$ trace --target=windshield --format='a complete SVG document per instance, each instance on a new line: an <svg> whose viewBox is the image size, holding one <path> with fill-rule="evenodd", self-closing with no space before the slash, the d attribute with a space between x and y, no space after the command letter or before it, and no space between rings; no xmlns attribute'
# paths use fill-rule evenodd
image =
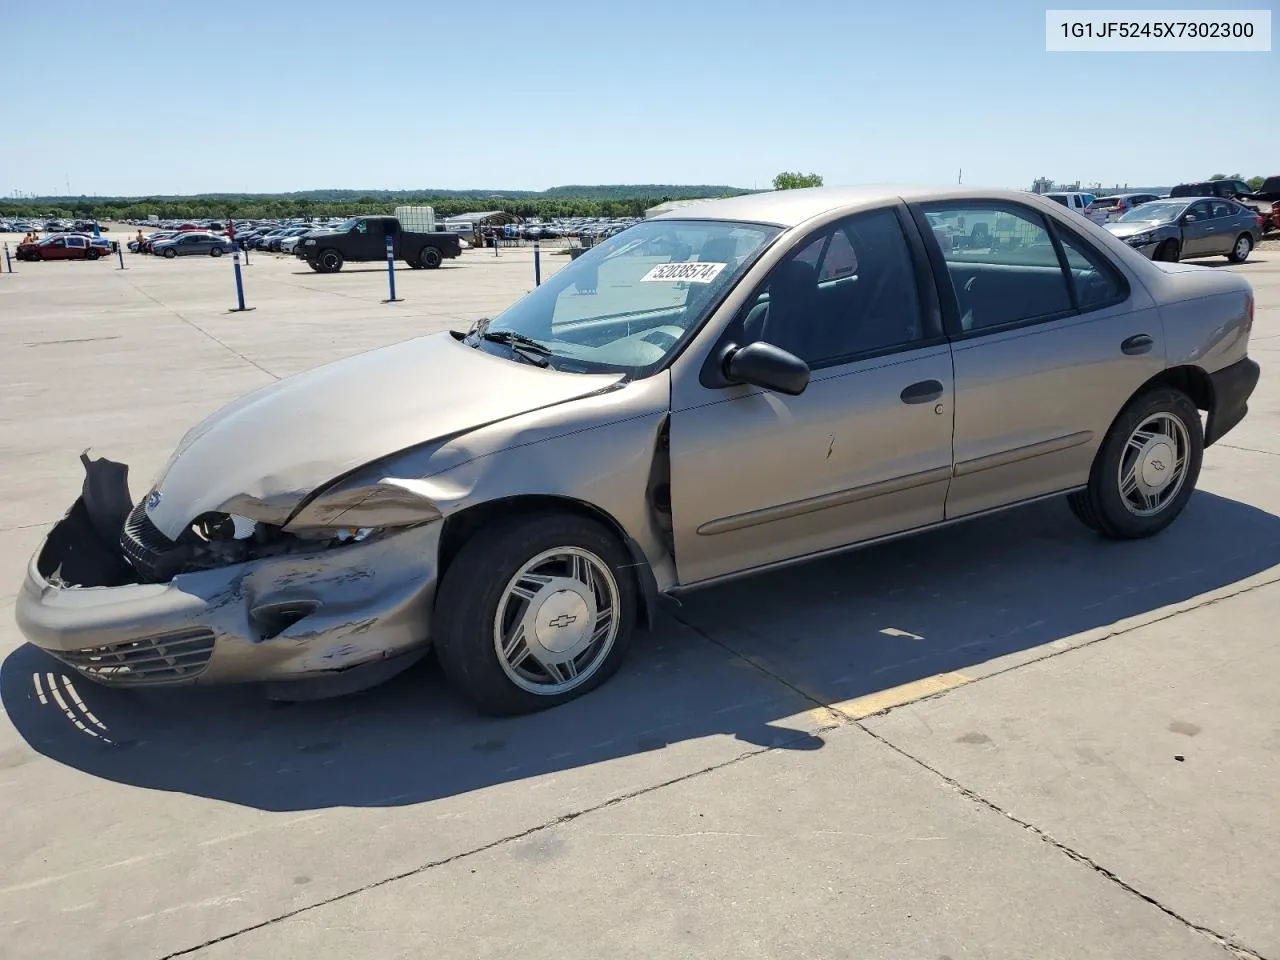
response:
<svg viewBox="0 0 1280 960"><path fill-rule="evenodd" d="M1184 202L1157 202L1153 201L1141 205L1132 209L1121 216L1116 222L1163 221L1170 221L1177 218L1189 205Z"/></svg>
<svg viewBox="0 0 1280 960"><path fill-rule="evenodd" d="M698 327L706 315L780 231L778 227L726 221L655 220L642 222L591 248L493 320L486 329L490 335L509 331L535 340L545 346L551 367L578 372L619 372L642 377L657 369ZM507 348L486 344L486 348L499 353Z"/></svg>

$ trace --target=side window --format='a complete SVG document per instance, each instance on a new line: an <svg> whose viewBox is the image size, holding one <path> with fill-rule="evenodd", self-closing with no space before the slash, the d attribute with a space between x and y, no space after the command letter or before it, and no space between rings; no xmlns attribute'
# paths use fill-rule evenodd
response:
<svg viewBox="0 0 1280 960"><path fill-rule="evenodd" d="M365 234L368 232L368 222L365 220L359 220L355 226L356 233Z"/></svg>
<svg viewBox="0 0 1280 960"><path fill-rule="evenodd" d="M1128 294L1128 288L1124 279L1102 255L1093 250L1079 238L1058 224L1055 229L1062 244L1080 312L1087 312L1124 300Z"/></svg>
<svg viewBox="0 0 1280 960"><path fill-rule="evenodd" d="M81 248L85 245L83 239L76 237L68 238L67 245L74 248Z"/></svg>
<svg viewBox="0 0 1280 960"><path fill-rule="evenodd" d="M1227 201L1215 201L1212 205L1212 217L1215 219L1232 217L1235 212L1235 205Z"/></svg>
<svg viewBox="0 0 1280 960"><path fill-rule="evenodd" d="M1204 221L1211 218L1211 207L1209 201L1199 201L1191 206L1188 213L1198 221Z"/></svg>
<svg viewBox="0 0 1280 960"><path fill-rule="evenodd" d="M767 301L762 297L746 309L744 340L765 340L797 355L812 367L828 366L842 361L919 342L925 335L913 263L908 244L894 209L881 209L851 216L821 234L776 267L766 282Z"/></svg>
<svg viewBox="0 0 1280 960"><path fill-rule="evenodd" d="M1005 203L952 205L943 202L925 205L924 210L936 229L951 233L950 248L943 244L943 254L954 292L963 331L983 330L1048 319L1074 312L1071 293L1056 251L1040 214L1019 204ZM967 233L957 226L961 221L968 225Z"/></svg>

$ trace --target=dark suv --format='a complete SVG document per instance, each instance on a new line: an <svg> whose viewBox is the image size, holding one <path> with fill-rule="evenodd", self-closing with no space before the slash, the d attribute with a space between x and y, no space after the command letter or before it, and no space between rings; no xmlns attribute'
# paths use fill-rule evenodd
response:
<svg viewBox="0 0 1280 960"><path fill-rule="evenodd" d="M1237 179L1220 179L1179 184L1171 189L1169 197L1215 197L1235 200L1254 211L1261 218L1260 231L1265 233L1276 226L1272 204L1258 197L1245 181Z"/></svg>

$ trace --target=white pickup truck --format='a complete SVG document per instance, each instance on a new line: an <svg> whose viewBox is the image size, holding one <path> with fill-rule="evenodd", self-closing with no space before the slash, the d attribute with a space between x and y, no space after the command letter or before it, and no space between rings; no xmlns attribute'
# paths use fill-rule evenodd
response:
<svg viewBox="0 0 1280 960"><path fill-rule="evenodd" d="M1042 195L1046 198L1052 200L1084 216L1086 208L1097 198L1094 194L1082 192L1050 192Z"/></svg>

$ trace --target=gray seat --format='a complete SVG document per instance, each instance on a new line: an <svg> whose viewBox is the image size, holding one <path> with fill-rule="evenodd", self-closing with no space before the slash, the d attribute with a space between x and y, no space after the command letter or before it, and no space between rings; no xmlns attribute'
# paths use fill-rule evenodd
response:
<svg viewBox="0 0 1280 960"><path fill-rule="evenodd" d="M793 259L778 266L769 284L769 307L762 326L761 339L790 352L807 361L819 353L815 327L817 300L817 276L815 267L802 261Z"/></svg>

